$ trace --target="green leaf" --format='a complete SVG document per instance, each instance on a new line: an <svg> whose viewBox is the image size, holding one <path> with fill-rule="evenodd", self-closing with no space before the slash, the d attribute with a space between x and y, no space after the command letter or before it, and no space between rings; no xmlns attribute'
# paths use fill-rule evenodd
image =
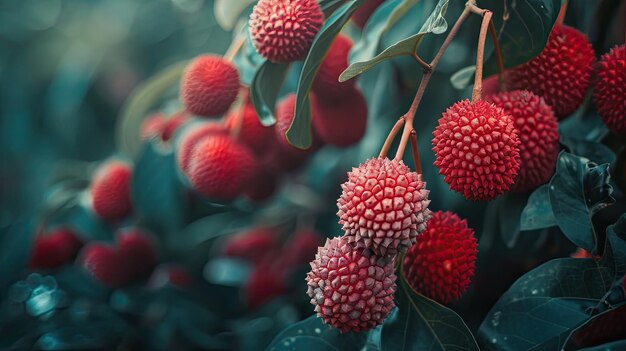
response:
<svg viewBox="0 0 626 351"><path fill-rule="evenodd" d="M608 165L595 166L586 159L578 157L566 152L561 152L558 159L556 172L549 184L550 202L558 227L574 244L585 249L590 252L595 252L597 240L593 227L591 219L594 213L615 201L611 196L612 188L609 183L610 177L608 170Z"/></svg>
<svg viewBox="0 0 626 351"><path fill-rule="evenodd" d="M232 63L236 66L239 73L241 83L250 86L252 85L253 80L257 73L260 67L265 61L263 57L257 52L253 44L249 35L246 35L246 39L243 46L235 56ZM241 30L248 31L248 27L246 26Z"/></svg>
<svg viewBox="0 0 626 351"><path fill-rule="evenodd" d="M14 280L26 266L34 239L34 234L30 223L20 222L7 226L0 227L0 241L3 245L0 245L0 293L6 287L14 281Z"/></svg>
<svg viewBox="0 0 626 351"><path fill-rule="evenodd" d="M569 350L578 350L584 348L615 341L623 339L626 334L626 303L622 303L621 305L597 315L590 319L572 333L564 349ZM601 350L612 350L609 348L601 348ZM614 350L622 350L625 348L614 348Z"/></svg>
<svg viewBox="0 0 626 351"><path fill-rule="evenodd" d="M578 139L565 136L566 135L560 135L560 143L566 146L570 153L579 156L584 157L595 163L600 164L607 163L612 164L616 158L615 153L608 147L598 142Z"/></svg>
<svg viewBox="0 0 626 351"><path fill-rule="evenodd" d="M467 87L473 81L476 69L476 65L471 65L461 69L454 73L450 78L450 82L455 89L463 89Z"/></svg>
<svg viewBox="0 0 626 351"><path fill-rule="evenodd" d="M296 106L294 114L294 118L286 134L288 141L294 146L305 150L311 146L311 129L310 100L309 93L314 79L318 69L335 37L338 35L342 28L352 15L365 0L350 0L337 9L326 21L316 36L302 67L296 94Z"/></svg>
<svg viewBox="0 0 626 351"><path fill-rule="evenodd" d="M367 339L367 333L347 333L343 334L338 330L322 322L322 320L315 315L310 317L287 328L280 333L276 337L266 349L272 351L300 350L305 351L340 351L361 350Z"/></svg>
<svg viewBox="0 0 626 351"><path fill-rule="evenodd" d="M498 211L500 230L501 235L507 247L511 248L515 246L521 230L520 220L523 210L528 202L529 197L528 194L517 194L509 193L499 198Z"/></svg>
<svg viewBox="0 0 626 351"><path fill-rule="evenodd" d="M460 316L450 309L413 291L407 282L401 277L399 281L396 294L398 303L398 311L386 320L383 326L381 341L381 350L479 350L474 337Z"/></svg>
<svg viewBox="0 0 626 351"><path fill-rule="evenodd" d="M400 56L413 56L424 36L429 33L438 34L444 33L447 29L447 23L444 17L448 7L449 0L440 0L437 5L420 30L415 34L409 37L399 41L387 48L379 54L370 59L353 63L339 76L339 81L343 82L348 80L367 71L381 62Z"/></svg>
<svg viewBox="0 0 626 351"><path fill-rule="evenodd" d="M250 225L251 219L248 214L238 211L229 211L227 212L213 214L191 223L187 226L176 236L172 236L168 237L171 246L176 250L188 250L215 238L237 232L246 228Z"/></svg>
<svg viewBox="0 0 626 351"><path fill-rule="evenodd" d="M215 0L213 10L216 21L221 28L227 31L229 31L233 29L239 17L248 6L254 2L253 0Z"/></svg>
<svg viewBox="0 0 626 351"><path fill-rule="evenodd" d="M617 222L607 227L606 233L607 237L607 249L603 255L603 259L606 257L609 261L609 266L614 272L614 281L621 280L626 272L626 214L622 214L622 215Z"/></svg>
<svg viewBox="0 0 626 351"><path fill-rule="evenodd" d="M250 97L261 122L265 126L272 126L276 121L274 115L274 109L277 97L290 65L273 63L269 61L265 61L258 69L252 81L250 89Z"/></svg>
<svg viewBox="0 0 626 351"><path fill-rule="evenodd" d="M523 231L527 231L552 227L557 225L550 202L550 190L548 184L544 184L533 191L527 203L522 212L520 222L520 229Z"/></svg>

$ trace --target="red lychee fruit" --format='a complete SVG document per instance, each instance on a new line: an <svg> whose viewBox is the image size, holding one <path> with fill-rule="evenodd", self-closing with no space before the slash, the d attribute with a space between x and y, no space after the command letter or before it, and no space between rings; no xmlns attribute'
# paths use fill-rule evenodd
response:
<svg viewBox="0 0 626 351"><path fill-rule="evenodd" d="M140 129L140 136L141 140L147 140L153 137L160 135L167 120L166 116L162 112L157 112L145 118L142 122Z"/></svg>
<svg viewBox="0 0 626 351"><path fill-rule="evenodd" d="M553 27L545 47L539 55L527 62L508 71L506 75L508 89L514 90L528 90L542 97L552 107L557 118L561 119L571 114L580 106L583 101L590 83L590 76L595 58L595 54L585 35L577 30L568 26L558 24Z"/></svg>
<svg viewBox="0 0 626 351"><path fill-rule="evenodd" d="M262 125L254 108L251 104L246 104L243 108L233 111L227 115L225 123L227 128L232 131L235 127L238 118L242 118L241 125L238 137L238 140L249 147L255 154L260 155L266 151L271 142L273 142L274 134L273 128Z"/></svg>
<svg viewBox="0 0 626 351"><path fill-rule="evenodd" d="M71 230L67 228L58 228L45 235L37 236L33 247L29 264L30 268L38 269L43 268L56 268L74 259L74 258L83 244L77 235Z"/></svg>
<svg viewBox="0 0 626 351"><path fill-rule="evenodd" d="M276 120L275 129L276 141L282 153L294 156L295 157L302 157L313 152L321 147L321 142L316 134L312 129L311 133L312 139L312 144L310 148L305 150L298 149L289 143L285 134L289 128L294 118L296 103L296 94L293 93L288 95L280 101L276 108L275 114ZM316 120L313 115L315 111L311 110L312 120Z"/></svg>
<svg viewBox="0 0 626 351"><path fill-rule="evenodd" d="M183 289L189 288L193 282L191 277L185 268L181 265L174 263L165 263L157 266L151 274L148 285L153 289L159 289L169 285L172 286Z"/></svg>
<svg viewBox="0 0 626 351"><path fill-rule="evenodd" d="M352 16L352 20L359 28L363 28L370 17L373 13L385 0L369 0L362 4Z"/></svg>
<svg viewBox="0 0 626 351"><path fill-rule="evenodd" d="M348 173L348 180L341 185L343 192L337 201L339 221L346 233L347 241L359 247L371 249L375 254L383 256L404 252L415 243L416 236L425 229L426 223L430 217L428 192L420 174L411 171L402 161L377 158L372 158Z"/></svg>
<svg viewBox="0 0 626 351"><path fill-rule="evenodd" d="M311 261L314 257L318 250L318 248L322 243L322 236L311 229L304 229L295 233L285 245L283 250L282 259L282 265L289 268L295 266L304 264Z"/></svg>
<svg viewBox="0 0 626 351"><path fill-rule="evenodd" d="M516 192L528 192L549 181L554 173L555 165L559 151L559 141L558 124L551 107L545 103L542 98L528 91L515 90L485 97L485 100L501 108L511 117L517 130L520 141L519 149L520 157L520 170L512 190Z"/></svg>
<svg viewBox="0 0 626 351"><path fill-rule="evenodd" d="M255 175L254 173L258 166L252 152L228 136L215 134L208 136L200 141L193 150L188 166L188 178L194 189L205 197L223 200L229 200L243 194Z"/></svg>
<svg viewBox="0 0 626 351"><path fill-rule="evenodd" d="M624 44L613 48L607 53L603 55L597 66L597 76L595 84L593 98L598 111L604 122L613 133L617 134L626 135L626 46Z"/></svg>
<svg viewBox="0 0 626 351"><path fill-rule="evenodd" d="M119 251L123 254L129 257L130 266L126 268L131 271L133 277L138 277L150 271L157 262L157 256L154 242L150 236L142 232L136 228L129 228L118 232L116 238Z"/></svg>
<svg viewBox="0 0 626 351"><path fill-rule="evenodd" d="M201 55L192 60L185 70L181 82L181 88L180 95L183 104L188 111L196 115L203 116L218 116L224 114L236 99L239 89L239 75L237 69L229 62L218 56L212 55Z"/></svg>
<svg viewBox="0 0 626 351"><path fill-rule="evenodd" d="M189 116L185 112L179 113L174 115L168 119L166 121L163 127L161 134L161 140L165 142L169 141L176 131L189 120Z"/></svg>
<svg viewBox="0 0 626 351"><path fill-rule="evenodd" d="M133 273L130 268L131 262L130 258L115 247L101 243L94 242L85 246L80 252L76 262L80 266L88 273L105 286L113 288L122 286L130 282L133 277Z"/></svg>
<svg viewBox="0 0 626 351"><path fill-rule="evenodd" d="M247 306L251 309L254 309L269 301L273 298L278 296L285 292L286 288L281 274L267 264L259 264L253 271L245 285L244 289Z"/></svg>
<svg viewBox="0 0 626 351"><path fill-rule="evenodd" d="M509 190L515 181L520 169L519 140L512 118L501 109L493 104L481 100L474 102L464 100L456 103L445 111L433 133L434 137L432 143L436 158L434 165L439 168L439 173L445 177L445 181L451 189L464 195L465 198L472 200L490 200Z"/></svg>
<svg viewBox="0 0 626 351"><path fill-rule="evenodd" d="M417 243L408 250L403 261L403 274L409 284L418 292L445 305L451 301L459 298L466 290L474 273L477 250L477 242L472 229L468 228L466 220L461 220L457 215L450 212L435 212L428 223L425 231L417 237Z"/></svg>
<svg viewBox="0 0 626 351"><path fill-rule="evenodd" d="M264 167L259 167L256 172L255 176L245 194L248 199L254 202L261 202L266 200L270 198L274 195L277 186L276 181L276 176L269 171L263 168Z"/></svg>
<svg viewBox="0 0 626 351"><path fill-rule="evenodd" d="M217 134L227 136L228 132L226 128L220 124L212 122L206 122L192 127L183 135L178 149L177 158L180 169L186 174L188 173L188 168L194 148L201 140L210 135Z"/></svg>
<svg viewBox="0 0 626 351"><path fill-rule="evenodd" d="M319 97L325 100L341 100L343 96L351 92L354 88L354 84L355 80L351 80L344 82L338 81L340 75L348 66L348 54L353 45L351 39L345 35L339 34L334 40L327 53L318 70L312 85L313 92Z"/></svg>
<svg viewBox="0 0 626 351"><path fill-rule="evenodd" d="M278 243L277 240L277 233L269 227L257 227L233 236L229 239L224 248L223 252L226 256L230 256L244 259L254 263L259 263L270 255L276 253Z"/></svg>
<svg viewBox="0 0 626 351"><path fill-rule="evenodd" d="M275 141L261 158L261 165L267 172L275 176L297 170L303 166L308 160L311 153L309 150L303 150L297 149L292 146L283 146L277 141Z"/></svg>
<svg viewBox="0 0 626 351"><path fill-rule="evenodd" d="M132 208L130 193L130 186L132 175L131 167L127 164L120 161L109 161L100 166L96 171L92 180L90 191L91 191L92 204L94 212L100 217L108 221L117 221L131 214Z"/></svg>
<svg viewBox="0 0 626 351"><path fill-rule="evenodd" d="M280 63L286 63L304 59L306 56L315 36L322 26L324 16L319 5L316 0L259 0L255 6L250 16L249 25L252 41L259 54L270 61Z"/></svg>
<svg viewBox="0 0 626 351"><path fill-rule="evenodd" d="M354 144L360 141L366 132L368 108L365 99L359 90L354 89L344 95L342 100L332 101L325 100L312 94L312 124L319 139L327 144L339 147L346 147Z"/></svg>
<svg viewBox="0 0 626 351"><path fill-rule="evenodd" d="M395 305L393 296L396 288L396 277L392 260L373 255L369 249L355 248L342 238L327 239L324 246L320 247L315 258L310 264L312 269L307 275L308 294L318 316L326 323L342 332L358 332L368 330L382 324Z"/></svg>
<svg viewBox="0 0 626 351"><path fill-rule="evenodd" d="M485 79L483 79L482 84L482 94L483 96L487 96L496 94L501 91L500 90L500 85L498 76L497 74L489 77Z"/></svg>

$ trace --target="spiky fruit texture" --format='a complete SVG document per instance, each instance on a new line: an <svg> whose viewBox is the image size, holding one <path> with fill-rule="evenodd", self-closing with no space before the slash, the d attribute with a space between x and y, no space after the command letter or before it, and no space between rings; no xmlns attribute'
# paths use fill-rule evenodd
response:
<svg viewBox="0 0 626 351"><path fill-rule="evenodd" d="M281 295L286 289L282 276L269 265L265 264L259 264L253 271L244 288L246 302L249 308L253 309L258 307L275 297Z"/></svg>
<svg viewBox="0 0 626 351"><path fill-rule="evenodd" d="M599 113L606 124L612 132L617 134L626 135L626 46L624 44L613 48L607 53L603 55L597 66L597 78L594 89L594 101Z"/></svg>
<svg viewBox="0 0 626 351"><path fill-rule="evenodd" d="M277 240L277 233L272 229L265 227L257 227L231 237L222 251L225 255L244 259L254 263L258 263L262 261L270 255L274 254L278 245Z"/></svg>
<svg viewBox="0 0 626 351"><path fill-rule="evenodd" d="M473 229L468 228L466 220L461 220L457 215L450 212L435 212L427 225L426 229L417 239L417 243L408 250L403 262L403 273L407 281L415 290L424 295L443 304L459 298L466 290L474 273L477 250L477 241L474 237Z"/></svg>
<svg viewBox="0 0 626 351"><path fill-rule="evenodd" d="M130 214L132 209L130 194L130 184L132 175L132 171L129 165L119 161L109 161L100 166L94 175L90 188L93 208L94 212L100 217L108 221L114 221L122 219Z"/></svg>
<svg viewBox="0 0 626 351"><path fill-rule="evenodd" d="M519 142L517 131L511 118L500 108L490 103L481 100L474 102L464 100L456 103L445 111L433 133L434 137L432 143L436 158L434 163L439 169L439 173L445 176L445 181L451 189L464 195L465 198L472 200L490 200L509 190L515 181L520 169Z"/></svg>
<svg viewBox="0 0 626 351"><path fill-rule="evenodd" d="M360 141L365 134L367 123L367 104L363 96L359 90L353 89L345 94L341 100L333 101L320 98L315 95L312 96L312 124L319 139L325 143L340 147L346 147L354 144Z"/></svg>
<svg viewBox="0 0 626 351"><path fill-rule="evenodd" d="M527 62L514 68L507 72L507 85L509 89L520 90L528 90L542 97L553 109L557 118L561 119L573 113L582 103L590 83L590 76L595 58L595 54L585 35L577 30L568 26L558 24L553 27L545 47L539 55Z"/></svg>
<svg viewBox="0 0 626 351"><path fill-rule="evenodd" d="M185 70L181 82L181 90L180 94L183 104L189 112L201 116L216 116L224 114L235 100L237 96L239 88L239 75L237 69L229 62L218 56L212 55L201 55L192 60Z"/></svg>
<svg viewBox="0 0 626 351"><path fill-rule="evenodd" d="M101 243L94 242L85 246L81 251L77 260L77 264L98 281L104 285L113 288L122 286L130 282L133 278L133 274L129 267L131 262L128 256L115 247Z"/></svg>
<svg viewBox="0 0 626 351"><path fill-rule="evenodd" d="M323 14L317 0L259 0L251 13L249 23L250 32L253 43L259 54L270 61L280 63L287 63L305 58L315 36L323 24Z"/></svg>
<svg viewBox="0 0 626 351"><path fill-rule="evenodd" d="M534 189L550 180L554 173L555 165L559 151L559 137L557 120L550 106L540 97L528 91L515 90L485 97L485 100L492 103L501 108L512 118L520 140L519 150L520 156L520 168L517 180L511 189L516 192L526 192Z"/></svg>
<svg viewBox="0 0 626 351"><path fill-rule="evenodd" d="M259 155L265 152L270 144L274 137L274 133L273 129L262 125L254 108L251 104L246 104L243 108L230 112L226 118L225 124L228 129L231 130L236 127L237 119L242 118L238 139L244 144L248 146L255 154Z"/></svg>
<svg viewBox="0 0 626 351"><path fill-rule="evenodd" d="M316 76L313 82L312 87L313 92L318 96L326 100L341 100L344 95L351 92L354 88L354 80L350 80L345 82L338 82L339 75L348 67L348 56L349 52L352 47L352 40L345 35L339 34L335 39L329 49L317 72Z"/></svg>
<svg viewBox="0 0 626 351"><path fill-rule="evenodd" d="M142 232L136 228L129 228L118 232L116 238L119 250L122 254L127 255L131 265L125 269L132 271L133 276L140 276L150 271L157 262L157 256L155 246L150 236Z"/></svg>
<svg viewBox="0 0 626 351"><path fill-rule="evenodd" d="M187 175L189 165L193 151L198 142L202 140L207 136L217 134L226 136L229 132L220 124L211 122L207 122L193 127L184 134L178 149L177 157L179 168Z"/></svg>
<svg viewBox="0 0 626 351"><path fill-rule="evenodd" d="M305 150L298 149L289 143L285 134L289 128L294 118L296 103L296 94L289 94L280 101L276 108L276 122L275 126L276 140L280 150L279 151L284 154L299 157L307 155L322 146L318 136L312 131L311 135L312 139L312 144L310 148ZM315 120L314 112L312 109L312 120Z"/></svg>
<svg viewBox="0 0 626 351"><path fill-rule="evenodd" d="M413 172L401 161L378 158L371 158L357 168L353 168L348 174L348 180L341 185L343 191L337 202L339 221L346 233L347 241L358 247L371 249L375 254L385 256L404 252L415 243L416 236L425 229L426 223L431 216L427 190L420 174Z"/></svg>
<svg viewBox="0 0 626 351"><path fill-rule="evenodd" d="M229 200L243 194L247 187L254 177L254 171L258 166L252 153L245 147L228 136L215 134L202 139L193 149L188 168L188 177L193 187L201 194L209 198Z"/></svg>
<svg viewBox="0 0 626 351"><path fill-rule="evenodd" d="M358 332L368 330L382 324L395 304L393 298L396 286L393 261L372 254L370 250L352 247L344 238L327 239L324 246L320 247L315 258L310 264L312 269L307 275L308 294L317 314L326 323L338 329L342 332Z"/></svg>
<svg viewBox="0 0 626 351"><path fill-rule="evenodd" d="M353 22L360 28L364 27L367 21L373 13L385 0L368 0L361 6L357 10L352 17Z"/></svg>
<svg viewBox="0 0 626 351"><path fill-rule="evenodd" d="M53 268L58 267L68 262L74 258L81 247L83 243L72 230L65 228L58 228L45 235L40 235L36 237L29 264L29 268Z"/></svg>

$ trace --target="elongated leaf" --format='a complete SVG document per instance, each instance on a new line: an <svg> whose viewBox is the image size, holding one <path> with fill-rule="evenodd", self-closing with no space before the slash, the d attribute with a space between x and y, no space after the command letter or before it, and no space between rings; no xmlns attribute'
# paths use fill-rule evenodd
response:
<svg viewBox="0 0 626 351"><path fill-rule="evenodd" d="M561 135L559 140L561 144L565 145L570 152L571 153L578 156L584 157L597 164L612 163L615 161L616 157L613 151L606 146L598 142L594 141L582 140Z"/></svg>
<svg viewBox="0 0 626 351"><path fill-rule="evenodd" d="M287 139L293 146L303 149L308 149L311 145L311 131L310 100L309 94L313 80L321 63L334 39L351 16L365 0L350 0L337 9L326 21L316 36L302 67L296 94L296 106L292 123L286 133Z"/></svg>
<svg viewBox="0 0 626 351"><path fill-rule="evenodd" d="M172 246L176 249L184 250L193 248L207 241L218 237L236 232L249 226L251 220L248 214L237 211L228 211L230 212L218 213L205 217L194 222L185 227L179 235L175 237L168 237Z"/></svg>
<svg viewBox="0 0 626 351"><path fill-rule="evenodd" d="M527 203L522 212L520 222L520 228L522 231L526 231L552 227L557 225L550 203L550 190L548 184L544 184L535 190L531 195Z"/></svg>
<svg viewBox="0 0 626 351"><path fill-rule="evenodd" d="M247 7L253 3L253 0L215 0L214 5L214 15L217 22L224 30L229 31L233 29L239 17Z"/></svg>
<svg viewBox="0 0 626 351"><path fill-rule="evenodd" d="M606 257L609 260L608 265L614 270L614 281L620 281L626 273L626 214L623 214L618 220L617 222L609 226L606 231L607 239L607 249L604 254L603 259Z"/></svg>
<svg viewBox="0 0 626 351"><path fill-rule="evenodd" d="M444 33L447 29L447 23L444 17L448 7L449 0L440 0L435 8L422 27L419 32L409 37L399 41L387 48L383 52L368 60L352 63L340 76L339 81L343 82L367 71L379 63L392 58L400 56L412 56L415 52L424 36L429 33L438 34Z"/></svg>
<svg viewBox="0 0 626 351"><path fill-rule="evenodd" d="M260 119L261 123L265 126L270 126L275 123L274 110L277 97L290 65L273 63L269 61L265 61L258 69L251 83L250 93L251 100Z"/></svg>
<svg viewBox="0 0 626 351"><path fill-rule="evenodd" d="M450 81L452 85L455 89L463 89L469 85L473 81L476 69L476 65L471 65L459 70L450 77Z"/></svg>

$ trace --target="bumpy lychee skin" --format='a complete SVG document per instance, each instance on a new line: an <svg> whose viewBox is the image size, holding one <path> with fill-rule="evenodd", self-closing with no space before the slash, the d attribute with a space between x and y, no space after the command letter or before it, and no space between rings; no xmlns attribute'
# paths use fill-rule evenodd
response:
<svg viewBox="0 0 626 351"><path fill-rule="evenodd" d="M396 287L396 277L394 273L393 261L374 255L368 249L355 248L342 238L327 239L324 246L320 247L315 258L310 264L312 269L307 275L308 294L318 316L326 323L338 329L342 332L358 332L371 329L383 323L391 310L395 306L393 297Z"/></svg>
<svg viewBox="0 0 626 351"><path fill-rule="evenodd" d="M426 229L417 239L417 243L407 251L403 261L403 273L408 283L418 292L432 299L444 304L457 299L463 294L469 285L474 273L477 250L477 242L472 229L468 228L466 220L461 220L457 215L450 212L435 212L427 225Z"/></svg>
<svg viewBox="0 0 626 351"><path fill-rule="evenodd" d="M76 262L81 268L102 284L108 287L114 288L122 286L130 282L133 278L133 274L129 268L131 262L128 256L116 248L102 243L94 242L85 246L80 252Z"/></svg>
<svg viewBox="0 0 626 351"><path fill-rule="evenodd" d="M472 200L490 200L509 190L515 181L520 169L519 140L517 132L512 119L500 108L490 103L481 100L474 102L464 100L456 103L445 111L436 128L433 132L434 137L432 143L436 158L434 165L439 168L439 173L445 176L445 181L451 189L464 195L465 198Z"/></svg>
<svg viewBox="0 0 626 351"><path fill-rule="evenodd" d="M315 36L323 24L323 14L317 0L259 0L251 13L249 23L250 33L254 46L261 56L273 62L284 63L300 60L305 58Z"/></svg>
<svg viewBox="0 0 626 351"><path fill-rule="evenodd" d="M620 45L611 49L610 52L603 55L597 66L597 78L594 89L594 101L600 115L607 126L614 134L626 135L626 45Z"/></svg>
<svg viewBox="0 0 626 351"><path fill-rule="evenodd" d="M346 147L354 144L360 141L366 132L368 110L366 101L359 90L353 89L344 95L342 100L332 101L326 100L315 95L311 97L312 106L312 125L320 140L327 144L339 147Z"/></svg>
<svg viewBox="0 0 626 351"><path fill-rule="evenodd" d="M511 189L516 192L526 192L534 189L550 180L554 173L555 165L559 151L559 137L557 120L550 106L540 97L528 91L515 90L485 97L485 100L493 103L510 115L517 130L520 141L519 149L521 162L518 178Z"/></svg>
<svg viewBox="0 0 626 351"><path fill-rule="evenodd" d="M230 131L236 127L237 119L242 118L238 139L250 148L257 155L263 154L267 149L274 137L274 133L273 129L262 125L254 108L251 104L246 104L244 108L233 111L226 116L226 126Z"/></svg>
<svg viewBox="0 0 626 351"><path fill-rule="evenodd" d="M543 51L533 59L507 72L507 85L509 89L522 90L528 90L544 98L546 102L552 107L557 118L561 119L573 113L582 103L590 83L590 76L595 58L595 54L585 35L574 28L557 24L553 28Z"/></svg>
<svg viewBox="0 0 626 351"><path fill-rule="evenodd" d="M116 221L122 219L130 214L132 209L130 194L130 184L132 175L132 171L129 165L119 161L112 161L104 164L96 171L91 184L91 192L93 211L100 217L108 221Z"/></svg>
<svg viewBox="0 0 626 351"><path fill-rule="evenodd" d="M237 96L239 88L239 75L236 68L229 62L218 56L212 55L201 55L194 59L187 67L183 75L181 82L181 90L180 94L182 102L188 111L196 115L209 117L223 115L235 100Z"/></svg>
<svg viewBox="0 0 626 351"><path fill-rule="evenodd" d="M216 134L225 136L228 134L228 130L224 128L221 124L211 122L207 122L193 127L186 131L185 132L178 148L177 158L179 167L184 173L188 173L188 168L194 148L197 144L207 136Z"/></svg>
<svg viewBox="0 0 626 351"><path fill-rule="evenodd" d="M343 96L351 92L354 88L354 84L355 80L351 80L344 82L339 82L338 79L341 74L348 66L348 56L349 52L352 47L352 43L351 39L344 35L340 34L335 39L329 49L317 72L316 76L313 82L312 89L317 96L326 100L341 100Z"/></svg>
<svg viewBox="0 0 626 351"><path fill-rule="evenodd" d="M428 193L420 174L413 172L401 161L377 158L372 158L348 173L348 180L341 185L343 191L337 202L339 221L346 233L347 241L358 247L371 249L375 254L383 256L394 255L400 252L404 252L415 243L417 235L423 231L430 216Z"/></svg>
<svg viewBox="0 0 626 351"><path fill-rule="evenodd" d="M244 146L238 143L228 136L222 135L210 135L199 142L193 150L188 169L188 177L193 187L201 194L209 198L224 200L229 200L243 194L254 176L254 171L258 166L252 153Z"/></svg>
<svg viewBox="0 0 626 351"><path fill-rule="evenodd" d="M77 235L71 230L67 228L58 228L45 235L38 235L33 247L29 264L29 268L53 268L61 266L74 258L83 244Z"/></svg>

